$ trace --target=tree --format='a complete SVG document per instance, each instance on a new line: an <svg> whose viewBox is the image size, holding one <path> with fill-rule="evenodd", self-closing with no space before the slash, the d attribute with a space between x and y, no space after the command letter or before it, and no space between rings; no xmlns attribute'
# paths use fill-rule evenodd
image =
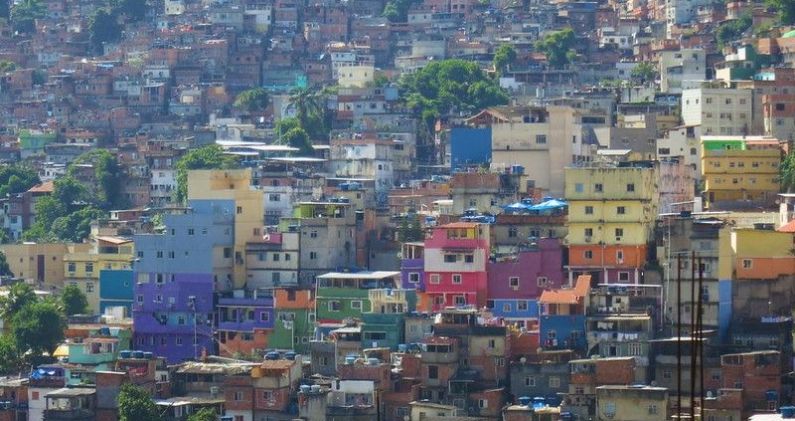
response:
<svg viewBox="0 0 795 421"><path fill-rule="evenodd" d="M122 384L122 386L118 395L119 421L160 421L161 419L159 410L147 391L139 386L129 383Z"/></svg>
<svg viewBox="0 0 795 421"><path fill-rule="evenodd" d="M268 107L269 101L269 93L263 88L258 87L242 91L236 98L234 102L234 107L245 111L250 114L261 113Z"/></svg>
<svg viewBox="0 0 795 421"><path fill-rule="evenodd" d="M188 417L187 421L216 421L217 417L216 410L210 407L206 407L201 409L198 411L192 414Z"/></svg>
<svg viewBox="0 0 795 421"><path fill-rule="evenodd" d="M50 228L51 233L59 240L71 242L81 242L90 235L92 222L103 216L104 212L101 210L90 206L75 211L67 215L55 219Z"/></svg>
<svg viewBox="0 0 795 421"><path fill-rule="evenodd" d="M0 316L6 324L10 324L14 316L24 307L37 301L37 297L32 287L24 282L17 282L10 287L8 295L0 297Z"/></svg>
<svg viewBox="0 0 795 421"><path fill-rule="evenodd" d="M517 57L516 50L509 44L502 44L497 50L494 55L493 60L493 64L496 72L503 74L507 69L510 65L514 63Z"/></svg>
<svg viewBox="0 0 795 421"><path fill-rule="evenodd" d="M9 72L16 70L16 63L12 61L8 60L0 60L0 73L4 73ZM1 0L0 0L0 4L3 4Z"/></svg>
<svg viewBox="0 0 795 421"><path fill-rule="evenodd" d="M795 24L795 1L791 0L767 0L766 3L769 7L773 8L778 14L780 23L783 25L790 25Z"/></svg>
<svg viewBox="0 0 795 421"><path fill-rule="evenodd" d="M537 50L544 53L550 66L557 68L563 68L572 61L575 56L573 49L576 39L574 32L571 28L567 28L560 31L553 32L546 35L540 40L536 42L535 47Z"/></svg>
<svg viewBox="0 0 795 421"><path fill-rule="evenodd" d="M22 0L12 6L10 13L10 18L14 30L20 33L31 33L35 31L35 20L44 17L46 14L46 7L42 4L41 0Z"/></svg>
<svg viewBox="0 0 795 421"><path fill-rule="evenodd" d="M38 300L24 306L12 317L12 331L19 350L24 354L29 351L35 356L45 352L51 355L64 338L64 332L67 326L66 320L61 310L56 302L52 300Z"/></svg>
<svg viewBox="0 0 795 421"><path fill-rule="evenodd" d="M20 360L20 356L15 342L13 336L9 335L0 335L0 373L5 375L8 374L21 371L22 364Z"/></svg>
<svg viewBox="0 0 795 421"><path fill-rule="evenodd" d="M90 20L89 27L89 35L92 45L97 51L101 51L103 44L115 42L121 39L122 27L118 22L116 15L103 8L101 8L94 13Z"/></svg>
<svg viewBox="0 0 795 421"><path fill-rule="evenodd" d="M54 184L54 188L52 196L61 203L65 207L67 211L71 211L83 206L87 202L91 200L90 195L86 187L69 174L68 174L55 180Z"/></svg>
<svg viewBox="0 0 795 421"><path fill-rule="evenodd" d="M76 285L70 284L63 289L61 296L61 303L65 313L68 316L79 314L85 314L88 309L88 302L86 296Z"/></svg>
<svg viewBox="0 0 795 421"><path fill-rule="evenodd" d="M389 0L386 4L382 13L382 16L386 17L390 22L395 23L407 22L408 18L408 12L412 4L418 1L416 0Z"/></svg>
<svg viewBox="0 0 795 421"><path fill-rule="evenodd" d="M203 169L229 169L237 167L237 163L234 158L224 154L222 148L217 145L211 145L196 149L191 150L178 160L176 166L177 171L176 176L177 185L176 200L180 202L186 201L188 192L187 187L188 173L190 170Z"/></svg>
<svg viewBox="0 0 795 421"><path fill-rule="evenodd" d="M8 194L12 194L21 193L40 183L40 180L37 171L28 166L17 164L18 165L3 166L0 170L0 196L4 197Z"/></svg>
<svg viewBox="0 0 795 421"><path fill-rule="evenodd" d="M312 144L306 131L302 128L298 127L299 128L293 128L283 135L281 139L282 142L294 148L298 148L301 155L311 155L314 151Z"/></svg>
<svg viewBox="0 0 795 421"><path fill-rule="evenodd" d="M0 252L0 276L8 276L12 277L14 276L7 261L7 258L4 252Z"/></svg>
<svg viewBox="0 0 795 421"><path fill-rule="evenodd" d="M123 175L121 169L115 156L106 150L102 149L87 152L79 156L69 167L67 173L74 178L78 165L89 164L93 166L94 170L94 177L97 185L92 187L93 195L89 195L88 199L97 206L103 209L108 209L124 207L126 204L121 193L122 187Z"/></svg>
<svg viewBox="0 0 795 421"><path fill-rule="evenodd" d="M277 137L281 139L286 133L295 128L301 128L301 122L297 118L293 117L286 117L278 120L275 125L275 133Z"/></svg>
<svg viewBox="0 0 795 421"><path fill-rule="evenodd" d="M780 172L781 188L783 192L791 192L795 191L795 151L791 151L785 158L780 166Z"/></svg>
<svg viewBox="0 0 795 421"><path fill-rule="evenodd" d="M305 88L294 89L290 94L289 101L290 105L294 110L297 118L300 122L301 126L312 139L325 138L329 134L325 123L326 111L325 103L326 99L324 92L318 90Z"/></svg>
<svg viewBox="0 0 795 421"><path fill-rule="evenodd" d="M644 61L639 63L632 69L631 74L632 78L639 81L643 83L654 81L656 77L656 70L654 65L649 62Z"/></svg>
<svg viewBox="0 0 795 421"><path fill-rule="evenodd" d="M744 13L740 18L722 23L715 33L715 38L719 47L722 48L733 41L741 39L743 35L753 24L753 19L751 13Z"/></svg>

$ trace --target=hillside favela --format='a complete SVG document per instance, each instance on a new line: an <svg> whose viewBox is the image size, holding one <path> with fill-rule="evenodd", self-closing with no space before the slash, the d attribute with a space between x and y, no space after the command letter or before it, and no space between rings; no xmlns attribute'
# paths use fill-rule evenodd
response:
<svg viewBox="0 0 795 421"><path fill-rule="evenodd" d="M0 421L795 421L795 0L0 0Z"/></svg>

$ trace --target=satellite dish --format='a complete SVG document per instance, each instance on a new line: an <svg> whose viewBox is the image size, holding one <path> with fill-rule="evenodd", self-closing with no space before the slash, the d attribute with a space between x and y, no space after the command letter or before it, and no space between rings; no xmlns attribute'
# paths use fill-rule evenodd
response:
<svg viewBox="0 0 795 421"><path fill-rule="evenodd" d="M520 358L520 362L523 364L525 364L527 361L526 356L525 358L524 356Z"/></svg>

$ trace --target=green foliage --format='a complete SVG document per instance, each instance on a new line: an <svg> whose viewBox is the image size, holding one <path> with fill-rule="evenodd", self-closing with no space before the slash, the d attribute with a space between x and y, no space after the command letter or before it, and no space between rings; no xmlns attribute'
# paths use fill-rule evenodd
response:
<svg viewBox="0 0 795 421"><path fill-rule="evenodd" d="M745 13L738 19L732 20L724 23L719 26L715 34L717 45L722 48L730 42L741 39L744 33L752 26L753 20L750 13Z"/></svg>
<svg viewBox="0 0 795 421"><path fill-rule="evenodd" d="M87 152L79 156L68 168L67 174L73 177L78 165L91 164L94 169L94 177L96 181L96 185L94 189L95 193L89 200L100 208L105 209L120 208L126 205L121 194L123 177L121 169L115 156L106 150L102 149Z"/></svg>
<svg viewBox="0 0 795 421"><path fill-rule="evenodd" d="M147 10L146 0L111 0L109 4L114 15L123 14L129 21L139 21L145 18Z"/></svg>
<svg viewBox="0 0 795 421"><path fill-rule="evenodd" d="M41 182L36 171L29 167L17 164L17 165L4 166L0 168L0 197L4 197L8 194L22 193Z"/></svg>
<svg viewBox="0 0 795 421"><path fill-rule="evenodd" d="M413 213L410 213L402 219L398 232L398 240L401 242L411 242L424 240L425 236L422 226L417 214Z"/></svg>
<svg viewBox="0 0 795 421"><path fill-rule="evenodd" d="M224 154L222 148L217 145L211 145L196 149L191 150L178 160L176 166L177 171L176 176L177 185L176 200L183 203L187 198L187 187L188 173L190 170L203 169L229 169L238 167L236 161L233 157Z"/></svg>
<svg viewBox="0 0 795 421"><path fill-rule="evenodd" d="M783 192L791 192L795 191L795 152L790 152L784 159L780 167L780 174L781 188Z"/></svg>
<svg viewBox="0 0 795 421"><path fill-rule="evenodd" d="M404 75L401 81L401 86L407 106L419 114L428 127L432 127L437 117L441 115L456 112L463 112L472 113L491 106L504 104L508 103L508 96L498 85L496 81L490 78L473 62L457 59L434 61L415 73Z"/></svg>
<svg viewBox="0 0 795 421"><path fill-rule="evenodd" d="M8 295L0 297L0 316L6 324L11 324L12 318L24 307L37 301L37 297L32 287L24 282L17 282L10 287Z"/></svg>
<svg viewBox="0 0 795 421"><path fill-rule="evenodd" d="M562 68L569 64L576 57L576 53L572 49L575 45L576 40L574 32L571 28L567 28L560 31L553 32L546 35L540 40L536 42L535 47L538 51L542 52L546 55L549 65L556 68Z"/></svg>
<svg viewBox="0 0 795 421"><path fill-rule="evenodd" d="M0 73L4 73L9 72L16 70L17 65L16 64L16 63L9 60L0 60ZM2 0L0 0L0 4L2 4Z"/></svg>
<svg viewBox="0 0 795 421"><path fill-rule="evenodd" d="M0 276L15 276L12 272L8 263L7 258L4 252L0 252Z"/></svg>
<svg viewBox="0 0 795 421"><path fill-rule="evenodd" d="M64 338L64 332L67 326L67 322L58 304L52 300L38 300L23 306L12 318L12 331L19 350L23 353L30 351L32 355L40 355L45 352L52 354Z"/></svg>
<svg viewBox="0 0 795 421"><path fill-rule="evenodd" d="M263 88L258 87L242 91L236 98L234 102L234 107L245 111L251 114L257 113L261 113L268 107L269 101L269 93Z"/></svg>
<svg viewBox="0 0 795 421"><path fill-rule="evenodd" d="M90 201L90 194L86 187L69 174L68 174L55 180L54 185L53 197L63 204L68 211L72 211L77 207L81 207L83 203Z"/></svg>
<svg viewBox="0 0 795 421"><path fill-rule="evenodd" d="M301 128L304 129L311 139L327 139L329 130L326 123L326 96L324 92L314 89L303 88L293 90L290 94L289 102L295 111L296 117L300 122Z"/></svg>
<svg viewBox="0 0 795 421"><path fill-rule="evenodd" d="M0 373L6 375L4 374L16 373L21 371L22 364L18 350L13 336L9 335L0 335Z"/></svg>
<svg viewBox="0 0 795 421"><path fill-rule="evenodd" d="M116 15L103 8L96 11L90 20L89 27L89 35L92 45L97 51L101 51L102 45L106 43L112 43L120 40L123 26L119 24Z"/></svg>
<svg viewBox="0 0 795 421"><path fill-rule="evenodd" d="M494 55L493 60L493 64L495 69L499 74L503 74L507 69L510 65L514 63L517 57L516 50L509 44L502 44L497 50Z"/></svg>
<svg viewBox="0 0 795 421"><path fill-rule="evenodd" d="M771 8L775 10L778 14L780 23L784 25L790 25L795 24L795 1L791 0L766 0L766 5Z"/></svg>
<svg viewBox="0 0 795 421"><path fill-rule="evenodd" d="M216 421L217 417L216 412L214 408L206 407L208 408L203 408L187 417L187 421Z"/></svg>
<svg viewBox="0 0 795 421"><path fill-rule="evenodd" d="M278 138L282 138L286 133L293 129L297 128L301 128L301 121L294 117L286 117L288 118L283 118L277 121L275 125L275 133Z"/></svg>
<svg viewBox="0 0 795 421"><path fill-rule="evenodd" d="M106 215L102 210L92 207L85 207L69 214L58 218L54 220L51 226L51 232L59 240L71 242L81 242L90 235L92 222Z"/></svg>
<svg viewBox="0 0 795 421"><path fill-rule="evenodd" d="M389 84L390 83L390 79L385 75L381 73L379 73L375 75L372 85L377 88L380 88L385 86Z"/></svg>
<svg viewBox="0 0 795 421"><path fill-rule="evenodd" d="M159 410L147 391L140 387L130 383L125 383L122 386L118 395L119 417L119 421L160 421L161 419Z"/></svg>
<svg viewBox="0 0 795 421"><path fill-rule="evenodd" d="M644 61L639 63L632 69L631 76L634 79L639 81L643 83L654 81L656 77L656 69L654 65L649 62Z"/></svg>
<svg viewBox="0 0 795 421"><path fill-rule="evenodd" d="M387 18L390 22L394 23L407 22L409 9L413 3L417 2L417 0L389 0L386 4L382 13L383 16Z"/></svg>
<svg viewBox="0 0 795 421"><path fill-rule="evenodd" d="M86 296L76 285L70 284L64 288L61 294L61 304L65 314L69 316L77 314L85 314L88 309L88 302Z"/></svg>
<svg viewBox="0 0 795 421"><path fill-rule="evenodd" d="M23 239L27 241L63 241L80 242L89 236L91 222L105 214L102 210L86 203L94 200L83 185L68 174L56 180L54 184L54 191L52 195L39 198L35 204L36 219L33 225L23 235Z"/></svg>
<svg viewBox="0 0 795 421"><path fill-rule="evenodd" d="M300 149L299 154L304 155L311 155L314 151L312 147L312 143L306 131L302 128L298 127L299 128L293 128L286 132L281 138L281 142L295 148Z"/></svg>
<svg viewBox="0 0 795 421"><path fill-rule="evenodd" d="M11 8L10 17L13 29L20 33L31 33L35 31L35 20L44 17L46 14L46 6L39 0L22 0Z"/></svg>

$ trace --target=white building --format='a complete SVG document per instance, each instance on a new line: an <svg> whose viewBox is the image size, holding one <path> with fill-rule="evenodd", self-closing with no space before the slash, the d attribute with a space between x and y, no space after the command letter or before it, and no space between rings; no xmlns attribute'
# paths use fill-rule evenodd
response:
<svg viewBox="0 0 795 421"><path fill-rule="evenodd" d="M662 92L675 93L681 93L684 88L683 82L688 81L702 81L706 79L706 53L701 49L684 49L677 51L664 51L659 54L659 69L661 84L660 88Z"/></svg>
<svg viewBox="0 0 795 421"><path fill-rule="evenodd" d="M701 170L701 159L700 136L701 132L699 126L682 126L669 130L663 138L657 139L657 158L661 160L667 160L682 156L684 164L689 166L694 169L694 178L700 178Z"/></svg>
<svg viewBox="0 0 795 421"><path fill-rule="evenodd" d="M713 88L703 88L687 89L682 92L681 105L683 123L688 126L700 125L702 135L743 135L748 133L752 126L753 115L752 110L752 90L748 89Z"/></svg>

